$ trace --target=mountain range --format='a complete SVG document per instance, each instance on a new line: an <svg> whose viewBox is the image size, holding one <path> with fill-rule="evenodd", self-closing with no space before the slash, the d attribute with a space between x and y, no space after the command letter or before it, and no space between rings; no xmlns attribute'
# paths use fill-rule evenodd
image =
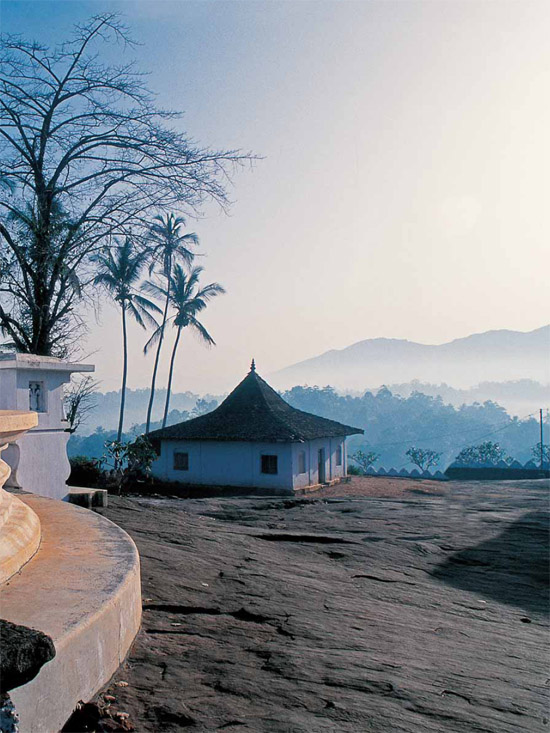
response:
<svg viewBox="0 0 550 733"><path fill-rule="evenodd" d="M380 338L363 340L340 350L333 349L315 357L296 363L270 375L269 380L277 389L285 389L297 385L330 385L338 389L361 390L390 383L417 380L440 383L444 382L459 387L467 387L484 381L506 381L529 379L546 384L550 382L550 324L529 332L506 330L493 330L457 339L438 345L428 345L401 339Z"/></svg>

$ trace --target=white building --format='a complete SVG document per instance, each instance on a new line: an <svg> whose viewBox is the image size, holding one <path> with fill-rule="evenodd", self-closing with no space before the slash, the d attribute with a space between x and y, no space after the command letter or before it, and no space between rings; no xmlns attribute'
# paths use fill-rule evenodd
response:
<svg viewBox="0 0 550 733"><path fill-rule="evenodd" d="M253 361L249 374L214 411L190 420L152 432L149 436L158 453L158 458L153 464L153 475L161 480L196 485L245 487L290 492L297 489L315 486L337 480L347 474L346 436L364 431L293 408L284 401L256 372Z"/></svg>
<svg viewBox="0 0 550 733"><path fill-rule="evenodd" d="M15 353L0 354L0 410L29 410L38 413L38 425L4 451L3 458L11 467L11 475L6 485L53 498L64 499L68 498L68 488L65 483L71 471L66 449L69 436L63 406L63 385L69 382L72 372L90 372L94 370L93 365L69 363L57 358Z"/></svg>

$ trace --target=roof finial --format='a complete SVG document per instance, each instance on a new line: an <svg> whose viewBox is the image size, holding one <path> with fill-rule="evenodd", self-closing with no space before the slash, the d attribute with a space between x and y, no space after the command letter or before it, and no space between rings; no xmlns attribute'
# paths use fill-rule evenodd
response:
<svg viewBox="0 0 550 733"><path fill-rule="evenodd" d="M256 371L256 367L254 358L253 357L251 364L250 370L251 372L255 372Z"/></svg>

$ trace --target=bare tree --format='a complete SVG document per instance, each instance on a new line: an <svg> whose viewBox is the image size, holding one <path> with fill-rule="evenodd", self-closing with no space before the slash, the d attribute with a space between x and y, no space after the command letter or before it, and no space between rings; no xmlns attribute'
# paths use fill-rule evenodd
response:
<svg viewBox="0 0 550 733"><path fill-rule="evenodd" d="M491 441L487 441L477 445L469 446L461 450L455 458L456 462L462 465L482 464L487 463L495 464L502 460L503 461L510 464L513 460L499 444Z"/></svg>
<svg viewBox="0 0 550 733"><path fill-rule="evenodd" d="M4 38L0 60L0 175L2 195L0 206L0 328L19 351L49 355L62 354L74 333L78 305L94 278L92 255L114 236L132 235L133 242L144 240L152 217L166 208L195 215L207 200L214 200L224 207L228 202L227 187L232 169L250 157L237 151L221 151L201 148L172 126L180 114L159 109L133 62L109 66L102 63L96 46L115 40L127 45L131 42L117 15L106 12L77 27L71 39L54 49L16 37Z"/></svg>
<svg viewBox="0 0 550 733"><path fill-rule="evenodd" d="M66 419L69 426L66 431L73 434L85 421L87 416L96 406L95 394L97 391L99 383L89 376L73 379L64 394L64 406Z"/></svg>

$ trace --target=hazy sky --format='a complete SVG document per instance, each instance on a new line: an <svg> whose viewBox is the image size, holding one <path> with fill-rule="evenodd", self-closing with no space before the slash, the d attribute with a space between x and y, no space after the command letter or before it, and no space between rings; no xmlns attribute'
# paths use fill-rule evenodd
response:
<svg viewBox="0 0 550 733"><path fill-rule="evenodd" d="M550 2L450 1L314 2L56 1L1 1L1 28L51 42L65 38L73 23L105 10L121 10L141 46L125 55L138 56L161 105L186 111L182 127L204 145L252 150L265 158L237 175L231 195L235 202L229 218L210 207L204 219L189 224L201 237L206 281L219 280L229 291L209 308L203 320L219 345L210 351L186 335L178 359L174 389L220 392L231 388L245 373L253 355L263 375L302 359L367 338L385 336L435 343L498 327L530 331L548 321L550 106ZM110 307L104 307L99 325L92 322L87 347L104 389L118 388L121 357L119 315ZM136 328L132 332L129 386L147 386L152 364L140 355L145 335Z"/></svg>

